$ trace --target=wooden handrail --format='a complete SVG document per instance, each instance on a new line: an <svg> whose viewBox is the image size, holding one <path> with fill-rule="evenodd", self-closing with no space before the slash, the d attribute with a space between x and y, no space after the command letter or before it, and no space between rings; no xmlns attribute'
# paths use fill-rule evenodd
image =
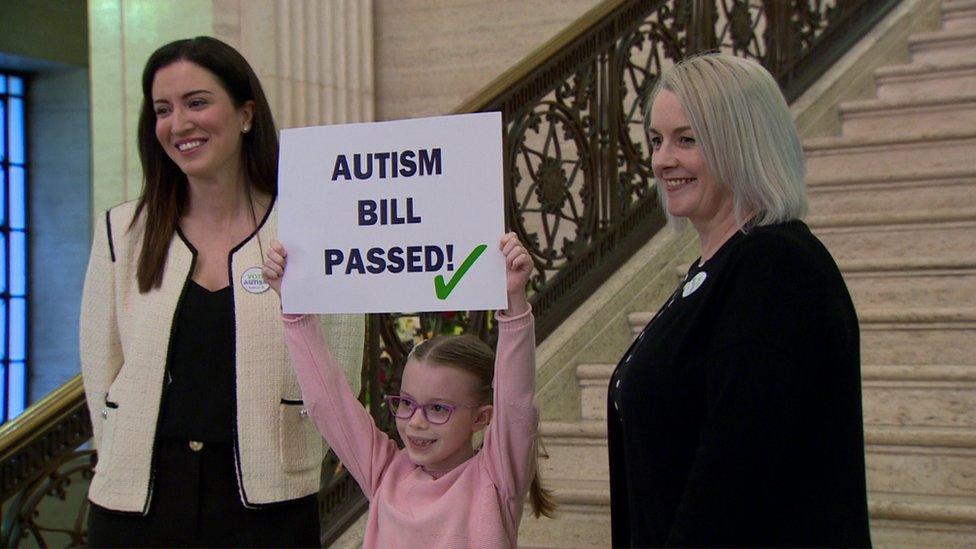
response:
<svg viewBox="0 0 976 549"><path fill-rule="evenodd" d="M72 451L91 436L91 427L88 415L81 375L79 374L32 405L16 418L0 426L0 502L5 500L44 473L49 465L57 460L60 453Z"/></svg>

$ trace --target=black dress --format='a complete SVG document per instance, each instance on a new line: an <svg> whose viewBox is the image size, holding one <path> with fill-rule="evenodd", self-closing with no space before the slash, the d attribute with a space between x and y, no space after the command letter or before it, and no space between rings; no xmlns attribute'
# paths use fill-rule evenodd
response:
<svg viewBox="0 0 976 549"><path fill-rule="evenodd" d="M164 546L228 547L232 546L303 547L319 546L319 520L316 494L255 509L244 508L238 484L234 454L236 396L233 291L231 285L213 293L189 279L177 313L167 371L167 382L156 435L152 500L147 515L120 513L92 504L89 523L89 545L95 547Z"/></svg>
<svg viewBox="0 0 976 549"><path fill-rule="evenodd" d="M860 383L859 332L855 310L840 273L829 253L801 221L737 232L703 267L696 261L672 297L640 335L612 374L608 402L608 433L611 485L612 539L614 547L679 546L869 546Z"/></svg>

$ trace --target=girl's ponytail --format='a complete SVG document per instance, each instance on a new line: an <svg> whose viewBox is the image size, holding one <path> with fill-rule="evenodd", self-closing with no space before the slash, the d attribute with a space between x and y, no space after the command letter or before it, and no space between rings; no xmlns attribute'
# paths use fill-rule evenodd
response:
<svg viewBox="0 0 976 549"><path fill-rule="evenodd" d="M536 458L535 473L529 489L529 499L532 507L533 515L537 518L544 516L552 518L557 505L551 491L543 487L539 476L538 457Z"/></svg>

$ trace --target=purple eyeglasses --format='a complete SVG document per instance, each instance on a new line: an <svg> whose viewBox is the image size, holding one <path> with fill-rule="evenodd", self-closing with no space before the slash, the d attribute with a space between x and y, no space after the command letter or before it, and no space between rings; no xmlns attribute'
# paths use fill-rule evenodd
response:
<svg viewBox="0 0 976 549"><path fill-rule="evenodd" d="M439 402L418 403L408 397L393 395L388 395L384 398L388 405L391 414L398 419L409 420L419 408L422 412L427 422L436 425L440 425L448 422L454 412L458 407L473 408L481 406L480 404L457 405Z"/></svg>

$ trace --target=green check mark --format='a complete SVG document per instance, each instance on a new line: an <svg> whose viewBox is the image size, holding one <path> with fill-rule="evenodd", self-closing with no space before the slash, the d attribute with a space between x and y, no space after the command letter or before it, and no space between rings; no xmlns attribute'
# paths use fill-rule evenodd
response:
<svg viewBox="0 0 976 549"><path fill-rule="evenodd" d="M487 248L487 244L483 244L477 246L467 257L449 281L445 284L443 275L437 275L434 280L435 293L438 299L445 300L451 293L470 268Z"/></svg>

